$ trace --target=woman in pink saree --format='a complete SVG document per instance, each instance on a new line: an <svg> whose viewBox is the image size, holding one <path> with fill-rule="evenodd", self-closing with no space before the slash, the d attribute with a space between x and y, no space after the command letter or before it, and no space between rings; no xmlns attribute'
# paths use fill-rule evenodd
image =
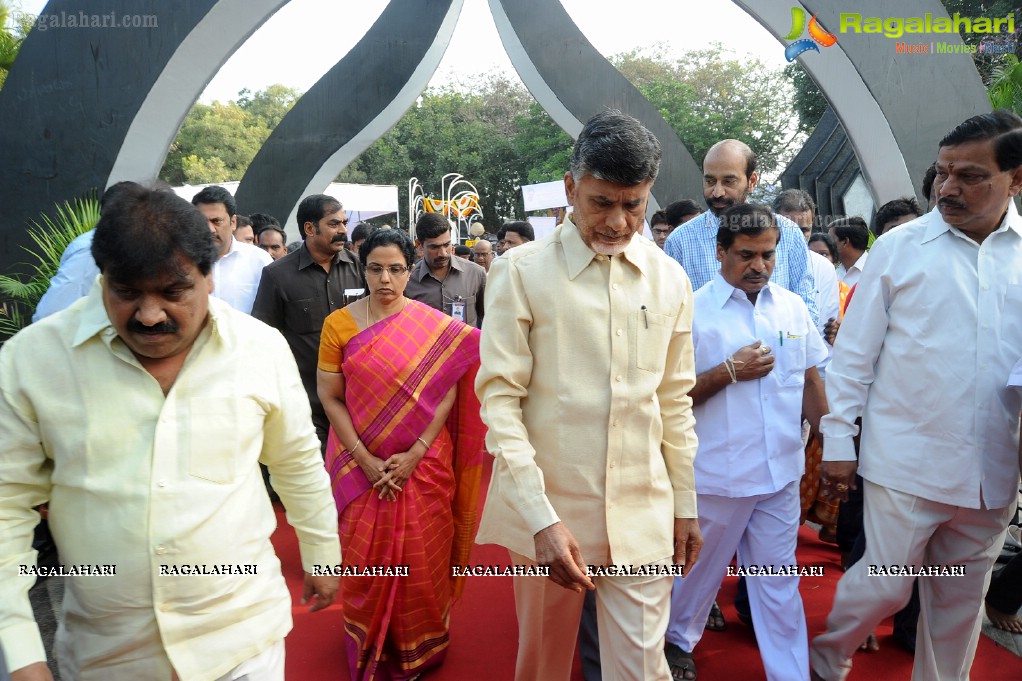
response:
<svg viewBox="0 0 1022 681"><path fill-rule="evenodd" d="M484 434L473 384L478 365L479 331L403 295L415 253L410 238L399 230L380 230L370 235L359 251L371 295L329 315L322 330L317 387L331 424L326 459L338 509L343 564L377 574L342 574L341 585L346 632L345 643L353 681L416 679L424 671L441 664L448 645L450 608L463 587L463 578L452 578L450 566L467 563L476 525Z"/></svg>

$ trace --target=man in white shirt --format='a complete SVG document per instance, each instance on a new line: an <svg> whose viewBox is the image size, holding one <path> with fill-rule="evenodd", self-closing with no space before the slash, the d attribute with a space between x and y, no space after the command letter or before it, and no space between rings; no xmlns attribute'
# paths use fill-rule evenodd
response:
<svg viewBox="0 0 1022 681"><path fill-rule="evenodd" d="M699 444L695 464L700 526L705 541L700 560L682 577L675 578L666 653L676 679L695 678L691 653L700 639L720 582L737 549L739 567L775 566L782 571L795 565L795 547L800 517L799 480L803 472L802 413L815 429L826 409L823 385L815 367L828 353L801 297L770 281L780 234L772 211L760 205L742 203L722 212L718 234L719 274L695 294L693 332L697 380L692 392ZM788 681L809 676L806 624L795 571L791 574L750 577L747 581L756 635L768 680Z"/></svg>
<svg viewBox="0 0 1022 681"><path fill-rule="evenodd" d="M824 485L842 498L855 483L855 418L863 417L858 470L864 480L866 553L840 580L825 634L815 639L811 651L814 680L839 681L848 676L854 651L878 622L908 602L912 579L876 574L877 566L907 566L929 570L954 567L957 576L922 576L918 580L921 609L913 674L914 681L967 680L980 632L982 600L991 568L1017 500L1020 396L1005 383L1022 350L1022 224L1012 199L1022 188L1022 119L1012 113L998 112L969 118L941 140L936 163L939 208L878 238L839 334L826 384L831 411L821 422L825 439Z"/></svg>
<svg viewBox="0 0 1022 681"><path fill-rule="evenodd" d="M227 190L219 186L212 185L204 188L192 198L192 202L207 219L218 253L218 258L213 267L213 295L246 314L251 314L260 281L263 267L271 263L272 259L264 250L251 244L238 241L234 236L237 214L235 199Z"/></svg>
<svg viewBox="0 0 1022 681"><path fill-rule="evenodd" d="M314 610L328 606L337 590L337 577L316 576L318 566L340 563L336 509L297 369L279 332L209 296L215 250L202 215L180 197L135 186L116 195L95 229L92 251L102 275L86 298L14 335L0 350L0 543L0 643L13 681L52 681L27 593L36 578L36 556L31 544L39 504L49 503L48 519L67 577L56 655L63 679L94 681L244 678L284 681L283 639L291 627L292 603L270 540L277 523L257 463L265 463L298 535L307 599L315 593Z"/></svg>
<svg viewBox="0 0 1022 681"><path fill-rule="evenodd" d="M828 232L837 245L839 262L837 273L838 278L849 287L854 286L858 281L868 256L869 229L864 220L858 216L837 219L828 225Z"/></svg>
<svg viewBox="0 0 1022 681"><path fill-rule="evenodd" d="M826 258L810 249L808 265L813 277L818 314L818 328L822 336L827 321L835 321L839 316L839 308L840 302L838 280L834 265ZM803 190L792 189L781 192L774 200L772 209L776 214L789 218L800 228L807 242L812 234L815 217L816 206L811 196ZM818 367L822 377L826 365L829 361L829 357Z"/></svg>

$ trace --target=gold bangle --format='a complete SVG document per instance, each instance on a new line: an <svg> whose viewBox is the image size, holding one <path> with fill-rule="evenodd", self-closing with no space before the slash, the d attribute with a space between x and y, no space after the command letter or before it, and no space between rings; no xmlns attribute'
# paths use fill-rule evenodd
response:
<svg viewBox="0 0 1022 681"><path fill-rule="evenodd" d="M362 445L360 437L357 441L355 446L349 450L349 454L353 455L356 450Z"/></svg>
<svg viewBox="0 0 1022 681"><path fill-rule="evenodd" d="M417 441L422 443L426 448L427 452L430 448L430 445L425 442L421 437L416 437Z"/></svg>

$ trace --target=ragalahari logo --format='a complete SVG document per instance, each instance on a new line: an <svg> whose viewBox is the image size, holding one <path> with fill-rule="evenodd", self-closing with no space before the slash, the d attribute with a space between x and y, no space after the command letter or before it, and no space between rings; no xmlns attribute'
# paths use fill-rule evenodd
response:
<svg viewBox="0 0 1022 681"><path fill-rule="evenodd" d="M837 37L822 28L819 24L814 14L808 24L808 32L811 39L799 39L806 27L806 12L800 7L791 7L792 25L790 33L782 39L790 41L796 40L785 48L786 61L791 62L804 53L811 50L819 52L818 44L823 47L829 47L837 43Z"/></svg>

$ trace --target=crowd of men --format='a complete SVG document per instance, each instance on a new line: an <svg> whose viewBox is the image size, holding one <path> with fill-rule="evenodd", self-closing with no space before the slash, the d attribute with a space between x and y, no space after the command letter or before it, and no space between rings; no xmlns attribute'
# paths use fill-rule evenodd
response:
<svg viewBox="0 0 1022 681"><path fill-rule="evenodd" d="M720 140L702 160L704 209L684 198L651 215L652 240L640 236L662 156L659 142L638 120L608 109L585 123L563 179L571 211L551 235L538 241L529 222L509 222L459 256L447 218L426 212L413 225L420 258L410 273L406 295L483 330L477 388L495 467L476 542L504 545L515 564L548 566L550 578L515 577L519 681L569 679L577 635L586 679L696 679L697 650L728 566L775 566L779 573L744 579L737 604L754 629L768 680L843 680L880 619L901 611L904 643L916 651L913 680L965 680L973 663L990 572L1018 503L1022 396L1022 301L1022 223L1013 201L1022 189L1022 118L1002 112L971 117L942 138L923 188L929 212L908 197L881 206L870 225L855 215L822 221L810 194L785 190L767 207L748 201L759 180L753 150L738 140ZM126 181L107 189L97 229L72 243L32 325L0 350L0 543L0 649L15 680L51 679L27 595L35 577L15 573L36 560L30 544L44 503L63 564L118 563L117 581L70 580L55 655L67 679L281 679L291 606L269 538L275 524L257 464L265 464L299 538L307 601L315 611L332 603L338 582L311 569L340 562L336 513L322 459L329 425L315 387L319 338L326 316L365 295L365 275L356 250L374 228L365 222L351 228L342 202L323 194L304 197L296 210L301 242L291 250L279 221L258 212L242 220L230 192L211 185L187 201ZM807 437L823 438L819 500L842 504L831 531L845 569L824 634L808 641L795 544L805 510L799 487L807 471ZM258 580L165 578L157 570L178 563L258 565ZM877 565L962 567L955 577L876 576ZM986 602L1010 629L1020 570ZM591 570L593 566L644 566L641 574Z"/></svg>

